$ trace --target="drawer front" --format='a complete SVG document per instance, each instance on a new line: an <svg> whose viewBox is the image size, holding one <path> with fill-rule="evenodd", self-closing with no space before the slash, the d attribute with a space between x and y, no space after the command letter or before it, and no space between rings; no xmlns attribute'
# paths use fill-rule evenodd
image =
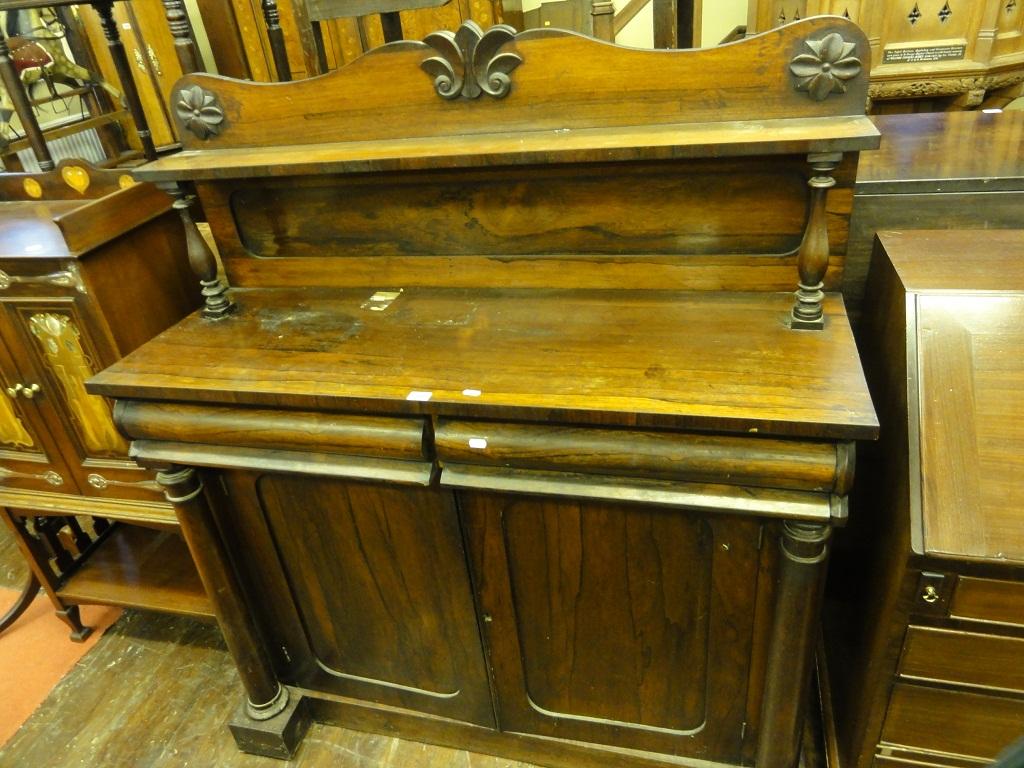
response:
<svg viewBox="0 0 1024 768"><path fill-rule="evenodd" d="M908 631L901 662L900 673L902 677L939 681L998 690L1009 690L1024 693L1024 639L912 626Z"/></svg>
<svg viewBox="0 0 1024 768"><path fill-rule="evenodd" d="M967 577L960 577L951 602L950 615L959 618L1024 626L1024 583Z"/></svg>
<svg viewBox="0 0 1024 768"><path fill-rule="evenodd" d="M896 745L918 750L941 752L990 760L996 757L1004 748L1024 735L1024 701L982 694L942 690L898 682L894 687L882 734L882 742L887 745Z"/></svg>

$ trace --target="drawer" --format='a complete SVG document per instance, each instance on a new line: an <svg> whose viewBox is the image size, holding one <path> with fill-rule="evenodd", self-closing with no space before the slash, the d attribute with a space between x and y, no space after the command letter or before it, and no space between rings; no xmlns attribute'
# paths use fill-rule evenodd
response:
<svg viewBox="0 0 1024 768"><path fill-rule="evenodd" d="M520 424L441 420L435 434L438 458L448 463L624 477L650 477L696 483L715 483L827 493L845 493L852 476L852 447L845 444L752 437L590 428L554 425Z"/></svg>
<svg viewBox="0 0 1024 768"><path fill-rule="evenodd" d="M950 615L959 618L1018 625L1024 626L1024 583L967 577L960 577L951 602Z"/></svg>
<svg viewBox="0 0 1024 768"><path fill-rule="evenodd" d="M918 750L948 753L991 760L1024 733L1024 701L983 694L935 689L899 682L894 686L882 733L882 743Z"/></svg>
<svg viewBox="0 0 1024 768"><path fill-rule="evenodd" d="M912 626L908 631L901 661L900 674L904 677L947 682L992 689L1024 692L1024 639Z"/></svg>

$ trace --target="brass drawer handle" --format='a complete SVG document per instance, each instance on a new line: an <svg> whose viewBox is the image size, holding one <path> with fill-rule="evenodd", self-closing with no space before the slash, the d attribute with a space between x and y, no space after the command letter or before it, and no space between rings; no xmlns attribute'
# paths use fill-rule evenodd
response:
<svg viewBox="0 0 1024 768"><path fill-rule="evenodd" d="M64 481L62 476L58 473L52 470L37 474L15 471L4 467L0 467L0 483L10 478L25 478L42 480L53 486L61 486Z"/></svg>
<svg viewBox="0 0 1024 768"><path fill-rule="evenodd" d="M40 384L34 383L28 386L18 383L13 386L6 388L6 392L13 400L20 395L28 399L33 399L35 395L41 392Z"/></svg>
<svg viewBox="0 0 1024 768"><path fill-rule="evenodd" d="M19 276L11 275L0 269L0 290L5 290L15 283L25 284L47 284L62 287L73 287L80 293L85 294L87 290L76 265L69 265L68 269L46 275L34 276Z"/></svg>
<svg viewBox="0 0 1024 768"><path fill-rule="evenodd" d="M927 585L922 593L921 597L926 603L933 604L939 601L940 597L938 590L932 585Z"/></svg>
<svg viewBox="0 0 1024 768"><path fill-rule="evenodd" d="M121 481L109 479L97 473L91 473L86 478L89 485L99 490L103 490L111 486L128 487L135 487L142 488L156 492L162 492L160 486L154 480L130 481Z"/></svg>

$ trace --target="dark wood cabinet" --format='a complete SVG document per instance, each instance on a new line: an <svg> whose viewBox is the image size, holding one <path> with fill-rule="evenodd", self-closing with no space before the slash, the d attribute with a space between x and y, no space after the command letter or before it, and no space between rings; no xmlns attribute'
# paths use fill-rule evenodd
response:
<svg viewBox="0 0 1024 768"><path fill-rule="evenodd" d="M872 440L878 428L839 288L858 153L877 146L878 133L864 114L867 79L852 59L828 92L813 93L798 64L827 41L847 58L867 54L867 41L850 22L829 17L709 51L637 51L561 31L460 28L454 49L447 34L386 46L323 78L268 86L195 74L175 86L197 108L177 114L185 151L136 170L142 180L193 180L219 247L230 291L210 269L203 281L206 306L91 379L89 391L116 399L115 419L138 462L158 471L214 605L247 695L231 726L242 749L277 756L291 755L308 718L566 768L726 765L795 768L799 761L824 572L832 529L845 523L856 439Z"/></svg>
<svg viewBox="0 0 1024 768"><path fill-rule="evenodd" d="M871 267L861 340L866 372L881 416L882 434L876 449L863 452L861 470L867 479L852 505L851 526L839 542L831 576L825 654L835 700L835 720L843 763L857 768L917 762L950 767L987 763L1024 734L1024 545L1019 505L1024 475L1019 424L1024 413L1021 349L1024 342L1024 235L1019 231L924 230L880 233Z"/></svg>
<svg viewBox="0 0 1024 768"><path fill-rule="evenodd" d="M116 429L108 400L85 392L86 380L188 312L198 299L188 276L181 224L167 195L148 184L137 184L121 172L103 170L75 161L64 161L50 174L9 174L0 181L0 392L0 505L35 573L61 611L84 601L168 608L207 615L211 612L177 529L172 509L162 498L151 476L128 458L128 442ZM56 521L40 521L39 526L55 528L49 551L31 531L34 520L49 517L68 519L73 536ZM97 519L94 531L80 530L75 515ZM144 529L120 530L110 520L145 524ZM180 576L180 584L160 583Z"/></svg>

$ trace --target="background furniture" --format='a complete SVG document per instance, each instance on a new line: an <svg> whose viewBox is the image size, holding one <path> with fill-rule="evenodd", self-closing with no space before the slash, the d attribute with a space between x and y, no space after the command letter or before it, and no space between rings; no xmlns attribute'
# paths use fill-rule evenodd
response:
<svg viewBox="0 0 1024 768"><path fill-rule="evenodd" d="M194 182L224 261L231 292L206 272L206 307L90 380L90 391L118 399L114 416L139 463L158 469L238 665L248 699L231 725L242 749L281 756L293 750L306 716L560 766L726 764L794 768L799 755L822 578L831 528L844 522L855 438L871 439L877 426L838 289L858 151L877 146L878 133L864 115L866 41L854 24L827 18L789 27L727 48L690 52L638 51L559 31L463 28L381 49L330 75L272 87L193 74L175 88L193 110L175 113L185 150L135 171L140 178ZM809 77L813 51L826 41L839 75ZM707 123L708 72L716 81L716 123Z"/></svg>
<svg viewBox="0 0 1024 768"><path fill-rule="evenodd" d="M948 108L968 108L978 106L994 93L1010 89L1017 95L1024 78L1024 4L1015 0L751 0L748 32L760 31L801 18L819 14L844 15L859 24L867 33L872 49L872 81L870 91L874 111L933 111Z"/></svg>
<svg viewBox="0 0 1024 768"><path fill-rule="evenodd" d="M880 233L871 268L860 345L883 431L877 448L863 451L859 471L864 479L851 503L851 524L837 548L830 575L825 642L841 765L856 768L916 764L953 768L987 764L1023 733L1024 717L1024 538L1019 501L1024 495L1024 439L1019 428L1024 414L1024 266L1024 231L905 231Z"/></svg>
<svg viewBox="0 0 1024 768"><path fill-rule="evenodd" d="M122 172L101 170L79 162L65 161L48 174L4 174L0 179L0 381L4 393L0 405L0 516L10 526L36 577L79 639L85 636L75 606L81 603L110 603L208 616L211 611L168 504L161 500L152 478L127 459L127 444L114 427L108 402L85 392L83 381L185 315L199 298L184 267L185 247L180 218L171 209L171 198L151 185L138 184Z"/></svg>
<svg viewBox="0 0 1024 768"><path fill-rule="evenodd" d="M1007 112L999 114L968 112L875 116L871 118L884 137L880 150L865 155L858 169L843 292L855 324L861 313L865 284L876 232L897 229L1019 229L1024 202L1024 112Z"/></svg>

